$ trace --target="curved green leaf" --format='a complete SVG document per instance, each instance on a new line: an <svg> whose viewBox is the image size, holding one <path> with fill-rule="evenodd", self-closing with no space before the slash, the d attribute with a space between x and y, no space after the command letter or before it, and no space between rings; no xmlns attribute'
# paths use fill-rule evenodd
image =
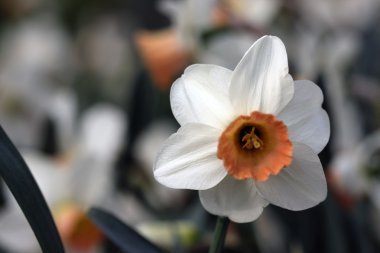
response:
<svg viewBox="0 0 380 253"><path fill-rule="evenodd" d="M129 253L162 253L164 252L151 242L138 233L132 228L127 225L113 215L103 210L96 208L91 208L88 213L89 218L97 225L110 240L122 250Z"/></svg>
<svg viewBox="0 0 380 253"><path fill-rule="evenodd" d="M9 188L21 208L29 223L44 253L63 253L64 249L60 238L53 219L47 204L34 178L22 157L0 125L0 175Z"/></svg>

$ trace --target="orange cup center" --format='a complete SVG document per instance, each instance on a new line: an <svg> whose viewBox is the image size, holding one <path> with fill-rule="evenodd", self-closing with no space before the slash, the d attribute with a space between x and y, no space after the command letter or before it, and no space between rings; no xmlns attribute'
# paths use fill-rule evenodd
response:
<svg viewBox="0 0 380 253"><path fill-rule="evenodd" d="M290 165L292 158L292 154L293 150L291 141L289 139L287 126L281 121L271 114L267 114L255 111L248 116L244 115L237 117L225 130L219 138L218 149L218 158L222 159L227 172L232 176L240 180L250 178L259 181L265 181L272 175L276 175L284 168Z"/></svg>

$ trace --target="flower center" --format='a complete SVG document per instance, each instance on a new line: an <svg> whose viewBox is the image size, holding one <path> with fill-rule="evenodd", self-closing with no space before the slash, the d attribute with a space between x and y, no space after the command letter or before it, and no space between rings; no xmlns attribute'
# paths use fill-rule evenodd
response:
<svg viewBox="0 0 380 253"><path fill-rule="evenodd" d="M292 144L288 137L288 131L286 125L281 121L277 119L274 115L257 112L253 112L250 116L243 115L236 118L225 130L220 137L218 145L218 157L223 160L224 166L229 174L237 179L252 179L260 181L265 181L272 175L276 175L285 167L289 166L292 160Z"/></svg>
<svg viewBox="0 0 380 253"><path fill-rule="evenodd" d="M250 150L254 149L258 149L262 150L264 145L264 143L257 134L256 132L255 134L255 128L253 125L252 127L248 127L244 128L241 132L243 132L243 138L240 140L245 144L241 147L244 149ZM249 133L248 131L247 133L246 128L251 129Z"/></svg>

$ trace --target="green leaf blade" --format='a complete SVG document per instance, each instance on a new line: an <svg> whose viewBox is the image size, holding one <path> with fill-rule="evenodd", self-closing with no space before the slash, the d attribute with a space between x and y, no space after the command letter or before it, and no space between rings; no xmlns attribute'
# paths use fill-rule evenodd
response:
<svg viewBox="0 0 380 253"><path fill-rule="evenodd" d="M41 248L44 253L64 253L64 249L52 216L48 206L33 176L24 160L5 132L0 125L0 175L9 188L23 212L31 227L39 243Z"/></svg>
<svg viewBox="0 0 380 253"><path fill-rule="evenodd" d="M103 210L96 208L91 208L88 213L89 217L108 238L124 252L133 253L163 253L163 251L151 242L138 233L132 228L127 225L113 215Z"/></svg>

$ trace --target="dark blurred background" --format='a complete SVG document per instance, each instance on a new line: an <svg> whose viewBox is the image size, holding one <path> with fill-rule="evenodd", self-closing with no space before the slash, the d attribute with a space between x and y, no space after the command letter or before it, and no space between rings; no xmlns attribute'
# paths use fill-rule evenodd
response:
<svg viewBox="0 0 380 253"><path fill-rule="evenodd" d="M51 209L68 252L91 253L121 252L86 216L87 209L95 205L111 212L168 252L207 252L216 218L205 212L199 202L197 192L169 189L155 182L152 175L152 165L161 143L179 127L170 111L169 92L172 83L191 63L211 63L233 69L250 45L264 34L280 36L287 48L290 70L294 78L312 80L323 89L325 97L324 106L331 117L331 140L320 156L329 185L329 195L321 205L305 211L292 212L272 206L268 207L259 219L249 224L231 224L228 231L225 252L300 253L335 253L380 252L380 27L380 2L376 0L158 0L82 0L0 0L0 123L22 154L39 184ZM39 253L38 244L19 208L6 187L0 180L0 252Z"/></svg>

